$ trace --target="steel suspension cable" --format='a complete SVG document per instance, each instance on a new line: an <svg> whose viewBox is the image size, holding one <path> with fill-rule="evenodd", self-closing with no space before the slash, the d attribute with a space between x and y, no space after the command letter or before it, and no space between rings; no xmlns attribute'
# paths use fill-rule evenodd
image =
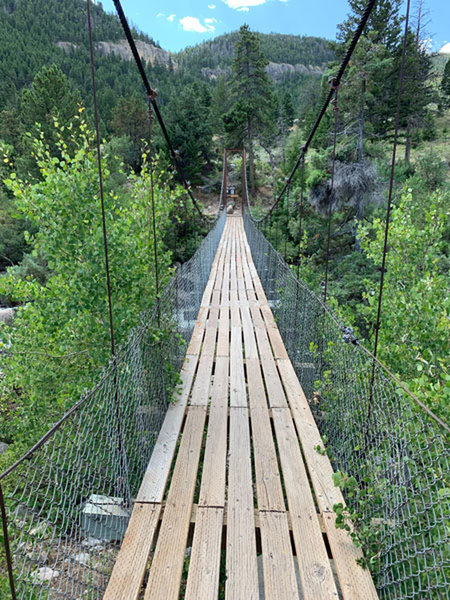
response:
<svg viewBox="0 0 450 600"><path fill-rule="evenodd" d="M324 291L324 302L326 302L327 298L329 267L329 259L331 235L332 207L333 207L334 193L335 164L336 160L337 131L338 121L338 90L336 87L335 91L335 95L333 100L334 120L333 148L332 153L332 167L330 189L329 199L328 216L327 236L326 255Z"/></svg>
<svg viewBox="0 0 450 600"><path fill-rule="evenodd" d="M206 220L191 190L190 185L186 179L184 172L177 158L177 154L174 148L158 106L156 102L156 93L151 87L142 62L121 4L120 0L114 0L114 4L120 21L143 83L145 90L153 109L167 144L172 162L193 204L201 218Z"/></svg>
<svg viewBox="0 0 450 600"><path fill-rule="evenodd" d="M304 199L303 194L305 166L305 156L303 155L301 163L301 185L300 189L299 212L299 228L298 232L299 238L299 253L297 267L297 277L299 280L300 274L300 267L302 252L301 246L302 242L302 238L303 232L302 233L303 219L303 201Z"/></svg>
<svg viewBox="0 0 450 600"><path fill-rule="evenodd" d="M408 32L410 8L410 0L407 0L407 4L404 34L402 48L401 66L400 71L395 124L395 129L391 164L390 175L388 199L386 215L382 260L376 322L375 329L375 337L373 355L377 356L381 315L384 284L386 268L388 242L390 219L391 215L395 168L396 157L400 122L401 104L403 90L406 60L407 38Z"/></svg>
<svg viewBox="0 0 450 600"><path fill-rule="evenodd" d="M407 4L403 39L398 93L393 147L391 164L388 199L385 224L382 261L381 269L376 321L375 328L375 335L372 366L371 372L366 431L366 444L372 411L373 397L379 338L379 332L381 321L381 314L387 256L387 251L393 191L397 147L400 122L401 104L405 71L408 28L409 24L410 4L410 0L407 0Z"/></svg>
<svg viewBox="0 0 450 600"><path fill-rule="evenodd" d="M149 96L148 101L148 118L149 138L148 142L149 148L149 167L150 183L151 201L152 223L152 232L153 238L155 273L156 295L156 299L158 306L158 321L159 319L159 302L160 298L159 295L160 291L159 286L159 269L157 245L156 220L154 189L153 151L152 135L153 123L153 114L151 101Z"/></svg>
<svg viewBox="0 0 450 600"><path fill-rule="evenodd" d="M324 102L315 122L295 164L282 189L276 199L271 208L261 220L266 219L273 211L286 191L287 187L291 182L309 148L310 145L326 111L333 98L335 91L340 85L343 75L359 40L370 15L377 1L378 0L369 0L343 60L340 66L337 74L332 80L330 90Z"/></svg>
<svg viewBox="0 0 450 600"><path fill-rule="evenodd" d="M92 86L93 90L94 115L96 134L96 142L99 186L101 206L103 235L105 263L108 301L111 355L115 356L115 344L114 327L112 303L110 270L106 221L102 167L101 149L98 110L95 69L93 41L91 11L91 0L87 0L87 12L89 39Z"/></svg>

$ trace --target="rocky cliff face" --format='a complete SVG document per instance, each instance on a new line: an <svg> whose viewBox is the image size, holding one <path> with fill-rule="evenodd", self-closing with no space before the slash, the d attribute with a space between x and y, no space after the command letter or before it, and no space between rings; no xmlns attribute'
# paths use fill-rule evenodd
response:
<svg viewBox="0 0 450 600"><path fill-rule="evenodd" d="M297 64L281 63L269 62L266 68L266 71L271 78L276 81L279 80L286 75L293 75L294 73L309 74L315 74L319 76L324 72L324 67L311 65L307 66L302 64Z"/></svg>
<svg viewBox="0 0 450 600"><path fill-rule="evenodd" d="M168 67L171 60L174 69L178 65L171 57L170 53L149 43L137 39L136 44L139 53L144 62L148 63L149 61L153 66L157 63ZM98 49L105 54L114 54L119 56L125 60L132 60L132 53L126 40L122 40L119 42L99 42L96 44Z"/></svg>
<svg viewBox="0 0 450 600"><path fill-rule="evenodd" d="M136 45L142 60L146 63L150 62L152 65L159 64L169 67L170 60L174 69L177 69L177 63L171 56L170 52L164 50L144 41L137 40ZM132 60L133 56L129 47L127 40L122 40L118 42L101 41L96 43L96 48L105 55L114 54L125 60ZM77 50L78 46L71 42L60 41L55 44L67 53Z"/></svg>
<svg viewBox="0 0 450 600"><path fill-rule="evenodd" d="M271 79L278 81L287 75L292 75L297 73L321 76L324 72L325 66L308 66L301 64L294 64L269 62L266 68L266 71ZM209 79L215 79L223 75L227 77L231 74L231 67L220 67L212 68L204 67L200 70L203 76Z"/></svg>

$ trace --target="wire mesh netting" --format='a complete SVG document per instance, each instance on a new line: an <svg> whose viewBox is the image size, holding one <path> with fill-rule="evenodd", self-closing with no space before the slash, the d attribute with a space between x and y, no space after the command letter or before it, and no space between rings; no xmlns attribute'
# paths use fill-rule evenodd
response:
<svg viewBox="0 0 450 600"><path fill-rule="evenodd" d="M412 598L424 600L449 598L450 552L448 526L450 513L448 441L443 430L408 396L396 384L359 344L350 330L342 325L321 300L300 281L263 235L247 212L245 216L245 228L253 259L288 352L310 404L335 471L342 472L343 489L357 534L372 572L380 597L391 600Z"/></svg>
<svg viewBox="0 0 450 600"><path fill-rule="evenodd" d="M151 314L141 316L141 325L131 332L128 340L102 375L96 387L85 396L21 462L0 480L5 499L7 520L17 598L92 599L102 598L131 513L133 504L148 463L171 397L175 394L177 378L194 325L226 218L223 212L192 258L180 267ZM6 559L3 555L0 568L6 575Z"/></svg>

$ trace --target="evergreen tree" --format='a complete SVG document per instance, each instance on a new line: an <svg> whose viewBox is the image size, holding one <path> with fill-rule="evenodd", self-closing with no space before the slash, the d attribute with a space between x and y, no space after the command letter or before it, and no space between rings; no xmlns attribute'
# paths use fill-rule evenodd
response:
<svg viewBox="0 0 450 600"><path fill-rule="evenodd" d="M142 140L146 140L149 132L148 109L143 99L135 96L130 97L123 97L119 99L113 111L111 125L113 133L120 136L127 136L131 139L132 149L132 154L129 158L129 164L135 170L139 170L141 164L142 148Z"/></svg>
<svg viewBox="0 0 450 600"><path fill-rule="evenodd" d="M441 91L443 96L444 104L445 106L450 107L450 59L448 59L445 66L442 80L441 85Z"/></svg>
<svg viewBox="0 0 450 600"><path fill-rule="evenodd" d="M288 91L286 91L283 96L282 101L282 120L285 127L288 128L292 127L294 121L295 113L293 101L291 93Z"/></svg>
<svg viewBox="0 0 450 600"><path fill-rule="evenodd" d="M73 90L68 79L56 64L43 68L37 73L30 88L23 88L20 104L21 137L18 150L21 155L22 168L27 172L37 174L37 167L30 151L29 136L36 137L42 136L51 153L58 155L57 145L58 138L54 123L68 125L78 113L81 102L81 96L77 90ZM70 137L70 132L66 129L66 142Z"/></svg>
<svg viewBox="0 0 450 600"><path fill-rule="evenodd" d="M270 100L272 96L270 82L265 70L268 61L261 50L258 35L250 31L248 24L240 27L238 38L235 45L235 57L233 61L233 73L231 85L232 93L236 103L226 117L225 122L227 131L240 138L240 143L244 141L244 130L248 146L250 192L255 195L254 156L254 140L256 135L261 132L268 126L270 109Z"/></svg>
<svg viewBox="0 0 450 600"><path fill-rule="evenodd" d="M184 87L181 93L174 97L169 104L167 112L167 122L172 142L180 157L182 167L187 178L192 184L200 184L202 171L211 158L211 132L209 114L208 97L201 93L201 88L196 82Z"/></svg>
<svg viewBox="0 0 450 600"><path fill-rule="evenodd" d="M404 130L406 139L405 144L405 162L409 165L411 150L414 142L418 141L425 130L433 131L434 123L427 107L435 98L430 79L432 68L431 58L417 35L409 31L407 37L406 57L401 109L401 125ZM401 59L400 48L396 59L397 73L400 69Z"/></svg>
<svg viewBox="0 0 450 600"><path fill-rule="evenodd" d="M228 111L230 107L230 103L229 90L224 76L219 76L211 96L210 121L213 132L222 138L224 134L224 124L223 117Z"/></svg>
<svg viewBox="0 0 450 600"><path fill-rule="evenodd" d="M399 15L399 11L401 4L401 0L378 0L371 12L363 33L366 37L371 31L373 44L382 44L389 51L393 50L397 45L401 30L401 19ZM341 52L344 52L346 47L350 41L365 10L367 5L367 0L349 0L351 12L346 21L338 25L338 31L337 38L342 43Z"/></svg>

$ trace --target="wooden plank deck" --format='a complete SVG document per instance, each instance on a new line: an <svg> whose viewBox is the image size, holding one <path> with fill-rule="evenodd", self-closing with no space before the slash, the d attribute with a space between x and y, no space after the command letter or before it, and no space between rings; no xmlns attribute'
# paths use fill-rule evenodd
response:
<svg viewBox="0 0 450 600"><path fill-rule="evenodd" d="M245 234L241 214L228 217L202 301L200 310L182 370L182 381L176 403L170 406L136 500L132 516L104 598L108 600L213 600L223 596L228 600L323 600L342 598L346 600L374 600L378 597L369 573L355 563L360 554L344 531L335 530L333 504L344 500L332 481L332 469L328 458L315 450L321 439L302 389L287 354L255 268Z"/></svg>

